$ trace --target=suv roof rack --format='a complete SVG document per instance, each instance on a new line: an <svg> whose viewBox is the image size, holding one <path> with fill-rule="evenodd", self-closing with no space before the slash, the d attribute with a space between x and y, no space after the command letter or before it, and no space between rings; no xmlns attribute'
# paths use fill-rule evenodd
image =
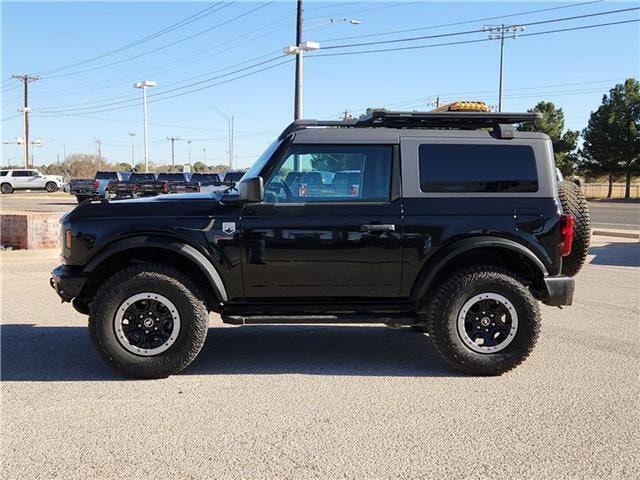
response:
<svg viewBox="0 0 640 480"><path fill-rule="evenodd" d="M470 129L493 128L498 138L515 138L514 124L536 120L543 116L537 112L514 113L504 112L451 111L437 112L374 111L369 114L358 119L338 120L297 120L290 124L281 134L279 138L283 139L295 131L309 127L370 128L375 127L398 128L455 128Z"/></svg>

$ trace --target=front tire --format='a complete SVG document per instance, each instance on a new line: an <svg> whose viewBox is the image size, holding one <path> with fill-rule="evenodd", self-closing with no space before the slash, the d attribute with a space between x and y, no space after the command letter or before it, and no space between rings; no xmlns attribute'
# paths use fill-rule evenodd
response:
<svg viewBox="0 0 640 480"><path fill-rule="evenodd" d="M11 184L7 183L2 183L0 186L0 192L3 194L9 194L13 193L14 190Z"/></svg>
<svg viewBox="0 0 640 480"><path fill-rule="evenodd" d="M514 368L526 359L536 343L540 327L540 313L538 303L524 284L511 273L493 266L480 266L463 269L447 278L436 290L428 308L428 319L427 328L437 350L446 362L453 368L465 374L486 376L499 375Z"/></svg>
<svg viewBox="0 0 640 480"><path fill-rule="evenodd" d="M155 264L147 264L127 268L107 280L98 291L90 308L89 327L92 340L97 351L112 368L123 375L134 378L163 378L177 373L190 364L200 351L205 340L208 328L208 313L197 287L182 273L174 268Z"/></svg>
<svg viewBox="0 0 640 480"><path fill-rule="evenodd" d="M53 193L57 192L58 188L57 184L54 182L47 182L45 186L46 191L49 193Z"/></svg>

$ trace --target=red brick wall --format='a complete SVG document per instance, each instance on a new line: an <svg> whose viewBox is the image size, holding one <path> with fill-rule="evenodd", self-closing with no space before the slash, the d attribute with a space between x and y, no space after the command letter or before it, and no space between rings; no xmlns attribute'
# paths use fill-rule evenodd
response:
<svg viewBox="0 0 640 480"><path fill-rule="evenodd" d="M4 247L11 247L17 249L29 249L60 248L59 227L59 220L60 214L56 213L29 213L4 213L0 214L0 245Z"/></svg>

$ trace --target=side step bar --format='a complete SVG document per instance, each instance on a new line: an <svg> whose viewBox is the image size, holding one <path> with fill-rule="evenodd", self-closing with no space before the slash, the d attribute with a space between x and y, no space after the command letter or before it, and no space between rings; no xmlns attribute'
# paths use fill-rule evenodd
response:
<svg viewBox="0 0 640 480"><path fill-rule="evenodd" d="M238 325L249 324L304 324L308 323L321 324L352 323L379 323L395 325L413 325L417 323L417 318L407 313L399 314L387 314L373 313L369 314L349 313L336 313L338 314L318 315L223 315L222 319L225 323Z"/></svg>

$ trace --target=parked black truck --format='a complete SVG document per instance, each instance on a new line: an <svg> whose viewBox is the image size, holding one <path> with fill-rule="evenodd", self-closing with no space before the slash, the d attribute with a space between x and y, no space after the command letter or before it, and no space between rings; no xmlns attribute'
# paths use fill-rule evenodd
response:
<svg viewBox="0 0 640 480"><path fill-rule="evenodd" d="M545 134L515 131L514 124L538 118L534 113L448 112L376 112L360 120L332 121L299 120L290 125L241 178L238 194L195 193L80 205L62 220L63 264L54 270L51 283L62 299L89 316L89 328L96 350L114 369L132 377L164 377L184 369L200 351L209 328L208 312L215 312L230 324L308 323L382 323L427 331L437 350L453 368L471 375L497 375L515 367L528 357L539 335L541 320L539 302L555 306L572 305L575 275L584 262L589 235L572 248L575 214L588 223L588 213L577 193L557 184L551 141ZM285 181L290 173L329 172L333 175L313 175L314 188L293 187Z"/></svg>

